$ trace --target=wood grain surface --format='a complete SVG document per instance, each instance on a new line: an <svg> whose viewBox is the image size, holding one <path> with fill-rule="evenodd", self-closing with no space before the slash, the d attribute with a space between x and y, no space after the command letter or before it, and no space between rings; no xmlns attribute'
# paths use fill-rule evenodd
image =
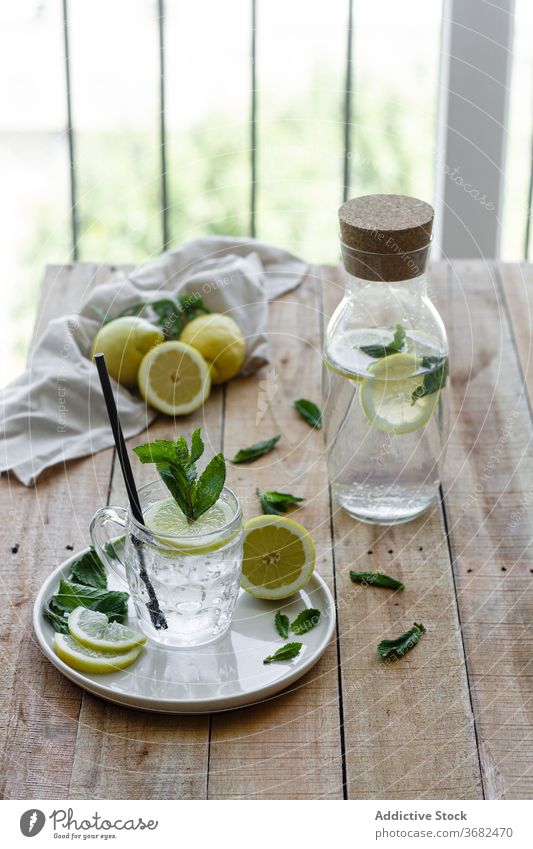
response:
<svg viewBox="0 0 533 849"><path fill-rule="evenodd" d="M3 751L1 791L4 798L262 798L530 798L533 794L533 633L533 557L530 549L533 509L531 307L532 266L493 266L466 262L434 265L429 284L449 330L451 358L451 433L440 504L415 522L389 529L358 524L331 505L321 434L305 425L292 406L298 396L319 402L323 324L342 294L338 270L315 267L301 287L270 306L271 364L255 376L215 388L203 410L184 419L181 430L188 435L201 424L210 455L222 449L228 458L244 445L278 433L283 434L276 451L251 466L231 466L228 483L238 491L247 518L260 512L255 488L287 489L307 499L294 516L311 530L317 549L317 569L336 594L339 633L318 665L287 692L258 706L210 716L180 717L151 715L114 706L87 694L62 677L41 655L31 631L31 606L42 580L73 551L87 544L89 518L102 503L123 504L126 497L112 450L50 469L27 489L9 475L0 481L3 597L0 615L3 651L0 729ZM78 310L89 289L109 279L114 267L84 263L46 269L34 340L53 317ZM381 638L396 635L417 620L429 629L414 652L392 666L380 663L375 648ZM400 577L407 586L402 594L351 584L349 568L382 570ZM173 422L162 417L133 441L175 434ZM139 484L153 479L151 468L135 466Z"/></svg>

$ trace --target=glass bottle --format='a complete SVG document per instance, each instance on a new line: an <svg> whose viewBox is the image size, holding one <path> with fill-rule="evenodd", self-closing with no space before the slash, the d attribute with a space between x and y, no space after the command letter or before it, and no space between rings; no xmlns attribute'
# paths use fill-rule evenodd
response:
<svg viewBox="0 0 533 849"><path fill-rule="evenodd" d="M428 295L426 270L429 253L433 218L433 207L417 199L393 195L374 195L350 200L340 208L341 244L345 278L345 294L328 325L325 342L323 377L323 412L329 475L334 499L353 517L369 523L394 524L409 521L425 511L438 496L447 432L446 386L448 378L448 346L443 322Z"/></svg>

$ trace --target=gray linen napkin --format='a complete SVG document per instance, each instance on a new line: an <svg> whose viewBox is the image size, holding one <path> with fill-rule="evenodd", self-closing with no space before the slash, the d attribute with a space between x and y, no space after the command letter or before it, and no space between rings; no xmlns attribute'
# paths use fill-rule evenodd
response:
<svg viewBox="0 0 533 849"><path fill-rule="evenodd" d="M140 267L127 275L118 274L107 283L95 288L82 306L79 315L64 316L51 321L30 357L27 371L0 392L0 405L3 429L3 445L0 454L0 472L11 469L23 484L30 485L43 470L57 463L91 454L111 446L113 442L96 370L87 353L101 322L94 317L103 312L113 317L140 300L156 300L163 295L199 294L210 311L227 313L237 321L246 339L246 358L241 374L250 374L268 361L268 301L298 286L308 270L307 264L282 249L247 238L204 237L164 253L156 260ZM127 438L140 433L157 415L142 399L114 383L122 427Z"/></svg>

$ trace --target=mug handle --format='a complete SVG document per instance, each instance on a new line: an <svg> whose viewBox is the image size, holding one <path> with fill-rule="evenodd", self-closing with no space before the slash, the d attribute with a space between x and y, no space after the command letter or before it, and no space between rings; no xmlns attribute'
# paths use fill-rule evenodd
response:
<svg viewBox="0 0 533 849"><path fill-rule="evenodd" d="M128 520L128 511L123 507L104 506L97 510L90 523L90 535L92 544L99 557L121 582L127 584L126 567L112 543L112 538L106 530L109 526L121 527L122 531L126 531ZM113 548L114 557L110 556L109 551L110 544Z"/></svg>

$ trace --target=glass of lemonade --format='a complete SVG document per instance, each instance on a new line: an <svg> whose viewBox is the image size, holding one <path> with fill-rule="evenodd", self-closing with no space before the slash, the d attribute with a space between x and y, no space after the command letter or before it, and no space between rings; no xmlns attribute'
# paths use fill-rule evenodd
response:
<svg viewBox="0 0 533 849"><path fill-rule="evenodd" d="M98 510L92 520L90 530L92 543L101 559L123 582L127 582L136 611L140 629L155 642L172 647L197 647L220 638L229 628L239 592L242 560L243 532L242 512L236 495L225 486L217 502L193 523L188 521L162 481L157 480L141 488L139 494L145 524L138 523L126 508L107 506ZM117 527L122 535L117 537Z"/></svg>

